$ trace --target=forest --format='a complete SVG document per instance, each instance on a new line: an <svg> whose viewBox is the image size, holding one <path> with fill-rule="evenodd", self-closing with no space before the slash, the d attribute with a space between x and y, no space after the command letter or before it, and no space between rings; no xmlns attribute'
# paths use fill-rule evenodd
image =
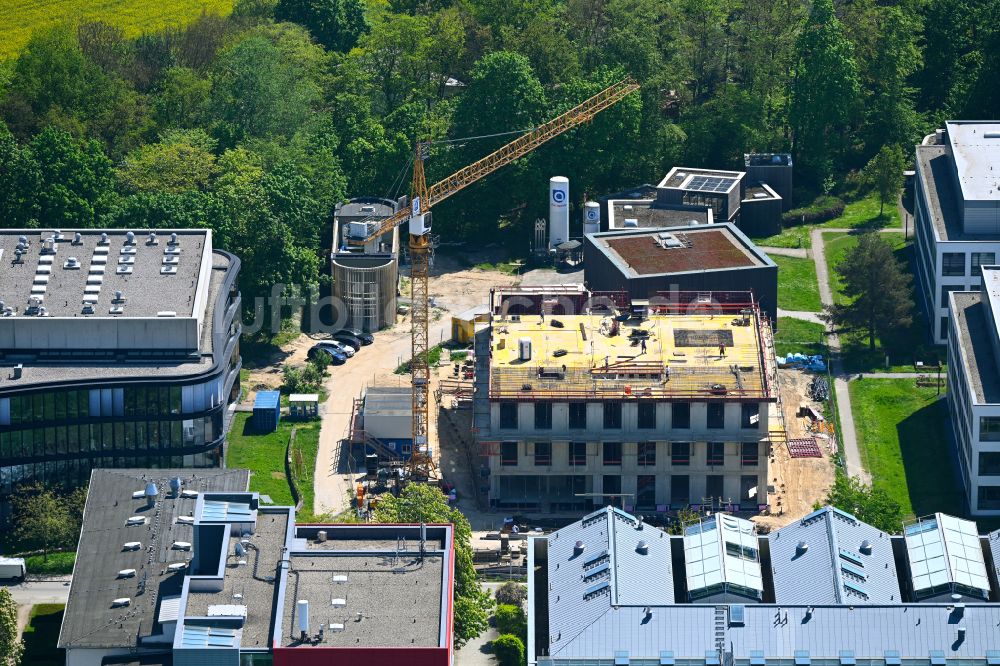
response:
<svg viewBox="0 0 1000 666"><path fill-rule="evenodd" d="M573 203L658 179L673 165L738 168L746 151L792 151L797 184L806 199L836 190L886 145L912 153L912 145L947 118L1000 118L1000 4L992 0L539 0L238 0L231 15L204 14L186 25L126 38L121 28L102 22L69 22L37 30L17 56L0 63L0 217L6 227L79 228L101 226L137 229L206 226L214 229L217 245L242 257L245 303L275 283L308 285L320 282L333 207L350 196L397 196L407 193L414 139L433 140L427 166L430 183L510 140L512 131L529 129L629 74L642 84L641 92L435 208L435 231L446 241L500 242L514 255L526 251L531 221L545 214L547 178L557 174L570 177Z"/></svg>

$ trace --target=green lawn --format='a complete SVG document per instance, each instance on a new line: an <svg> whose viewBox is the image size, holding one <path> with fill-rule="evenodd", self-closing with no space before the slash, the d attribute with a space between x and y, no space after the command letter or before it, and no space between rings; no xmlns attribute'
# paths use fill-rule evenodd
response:
<svg viewBox="0 0 1000 666"><path fill-rule="evenodd" d="M295 445L292 452L293 472L296 477L296 484L303 496L302 515L311 516L314 496L313 481L316 457L318 450L320 421L290 421L283 415L276 432L264 434L255 433L250 424L251 413L236 413L228 441L227 466L231 468L246 468L251 471L250 490L268 495L275 505L284 506L295 504L285 470L285 456L292 428L296 429Z"/></svg>
<svg viewBox="0 0 1000 666"><path fill-rule="evenodd" d="M186 24L204 13L228 14L232 9L234 0L164 0L154 3L147 0L4 0L0 5L0 60L15 56L28 41L33 31L65 21L103 20L124 30L127 36L133 37L143 33L167 27Z"/></svg>
<svg viewBox="0 0 1000 666"><path fill-rule="evenodd" d="M863 331L843 332L840 336L845 367L848 372L913 372L915 361L922 361L927 367L946 362L946 351L944 347L932 344L925 315L916 301L916 294L912 293L914 302L913 321L909 328L900 332L899 339L891 341L884 345L878 340L876 350L869 349L867 337ZM850 300L842 292L843 284L834 268L857 243L857 236L839 232L824 234L826 260L830 273L834 300L839 303L846 303ZM913 246L905 241L902 234L886 233L881 236L892 245L897 259L906 263L911 274ZM890 361L886 367L886 355Z"/></svg>
<svg viewBox="0 0 1000 666"><path fill-rule="evenodd" d="M886 205L883 215L879 216L879 205L877 193L872 192L861 198L846 202L844 213L839 217L822 223L791 226L785 228L779 233L771 236L754 238L756 244L768 247L799 248L811 248L810 232L815 228L875 228L900 227L901 224L897 207L894 203Z"/></svg>
<svg viewBox="0 0 1000 666"><path fill-rule="evenodd" d="M757 237L753 239L756 244L767 247L796 248L811 248L811 242L810 233L813 227L812 225L800 225L785 228L777 234L765 237Z"/></svg>
<svg viewBox="0 0 1000 666"><path fill-rule="evenodd" d="M914 380L864 379L850 382L850 391L854 419L863 463L871 474L874 485L883 489L902 506L905 514L918 516L937 511L961 515L962 502L946 437L948 413L946 401L938 396L935 387L917 387Z"/></svg>
<svg viewBox="0 0 1000 666"><path fill-rule="evenodd" d="M34 555L25 557L25 562L27 570L29 574L43 575L55 575L72 574L76 555L75 551L68 552L50 553L46 559L41 555Z"/></svg>
<svg viewBox="0 0 1000 666"><path fill-rule="evenodd" d="M56 648L65 605L63 604L39 604L32 607L29 622L24 631L23 637L25 650L20 663L25 666L63 666L65 662L64 650Z"/></svg>
<svg viewBox="0 0 1000 666"><path fill-rule="evenodd" d="M824 327L820 324L801 320L789 317L779 317L777 331L775 335L775 346L776 354L783 356L793 352L813 355L818 354L827 355L827 348L825 342Z"/></svg>
<svg viewBox="0 0 1000 666"><path fill-rule="evenodd" d="M814 261L810 259L790 257L776 255L771 257L778 266L778 307L787 310L817 312L822 310Z"/></svg>

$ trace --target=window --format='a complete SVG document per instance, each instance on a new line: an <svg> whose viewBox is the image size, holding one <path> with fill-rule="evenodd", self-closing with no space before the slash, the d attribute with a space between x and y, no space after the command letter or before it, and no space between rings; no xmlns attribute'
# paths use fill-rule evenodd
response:
<svg viewBox="0 0 1000 666"><path fill-rule="evenodd" d="M675 466L688 466L690 463L690 442L671 442L671 464Z"/></svg>
<svg viewBox="0 0 1000 666"><path fill-rule="evenodd" d="M724 490L724 479L723 475L708 475L706 478L706 493L708 501L715 503L722 503Z"/></svg>
<svg viewBox="0 0 1000 666"><path fill-rule="evenodd" d="M619 442L603 442L603 454L602 458L604 466L620 466L622 461L622 444Z"/></svg>
<svg viewBox="0 0 1000 666"><path fill-rule="evenodd" d="M637 406L637 425L638 429L651 430L656 428L656 403L645 401L640 401Z"/></svg>
<svg viewBox="0 0 1000 666"><path fill-rule="evenodd" d="M741 465L744 467L756 467L759 463L759 442L744 442L741 446Z"/></svg>
<svg viewBox="0 0 1000 666"><path fill-rule="evenodd" d="M587 462L587 446L585 442L570 442L568 450L569 456L568 462L569 466L585 466Z"/></svg>
<svg viewBox="0 0 1000 666"><path fill-rule="evenodd" d="M621 476L617 475L603 475L603 492L606 493L604 500L605 503L612 506L621 506L622 497L620 496L621 492Z"/></svg>
<svg viewBox="0 0 1000 666"><path fill-rule="evenodd" d="M995 252L973 252L971 255L971 263L972 275L978 277L980 273L977 269L982 266L994 265L996 262Z"/></svg>
<svg viewBox="0 0 1000 666"><path fill-rule="evenodd" d="M758 429L760 424L760 404L755 402L753 403L742 403L741 408L741 428L746 429Z"/></svg>
<svg viewBox="0 0 1000 666"><path fill-rule="evenodd" d="M1000 476L1000 453L994 452L983 452L979 454L979 476Z"/></svg>
<svg viewBox="0 0 1000 666"><path fill-rule="evenodd" d="M962 291L966 290L966 287L962 285L945 285L941 287L941 300L939 308L948 308L949 298L948 294L955 291Z"/></svg>
<svg viewBox="0 0 1000 666"><path fill-rule="evenodd" d="M622 403L615 401L603 402L603 425L605 429L620 429L622 425Z"/></svg>
<svg viewBox="0 0 1000 666"><path fill-rule="evenodd" d="M708 442L707 445L706 464L710 466L720 466L724 464L725 450L725 442Z"/></svg>
<svg viewBox="0 0 1000 666"><path fill-rule="evenodd" d="M708 403L707 408L707 427L710 429L723 429L725 426L725 403Z"/></svg>
<svg viewBox="0 0 1000 666"><path fill-rule="evenodd" d="M574 429L585 429L587 426L587 403L579 402L569 403L569 428Z"/></svg>
<svg viewBox="0 0 1000 666"><path fill-rule="evenodd" d="M966 274L965 269L965 257L964 253L943 253L942 258L942 275L947 276L963 276Z"/></svg>
<svg viewBox="0 0 1000 666"><path fill-rule="evenodd" d="M516 429L518 426L518 404L513 402L501 402L499 406L499 427L503 429Z"/></svg>
<svg viewBox="0 0 1000 666"><path fill-rule="evenodd" d="M547 466L551 465L551 442L536 442L534 445L534 466Z"/></svg>
<svg viewBox="0 0 1000 666"><path fill-rule="evenodd" d="M516 466L518 463L518 442L501 442L501 466Z"/></svg>
<svg viewBox="0 0 1000 666"><path fill-rule="evenodd" d="M534 428L540 430L548 430L552 428L552 403L544 402L536 402L534 405Z"/></svg>
<svg viewBox="0 0 1000 666"><path fill-rule="evenodd" d="M980 430L979 441L1000 441L1000 417L980 417Z"/></svg>
<svg viewBox="0 0 1000 666"><path fill-rule="evenodd" d="M672 475L670 484L671 488L671 496L670 498L671 506L677 508L688 505L690 497L690 481L688 475Z"/></svg>
<svg viewBox="0 0 1000 666"><path fill-rule="evenodd" d="M995 510L1000 509L1000 486L979 486L978 491L978 508L981 510Z"/></svg>
<svg viewBox="0 0 1000 666"><path fill-rule="evenodd" d="M940 317L940 337L947 339L949 330L948 321L948 317Z"/></svg>
<svg viewBox="0 0 1000 666"><path fill-rule="evenodd" d="M637 479L636 504L637 508L647 509L654 508L656 503L656 477L653 475L639 475Z"/></svg>
<svg viewBox="0 0 1000 666"><path fill-rule="evenodd" d="M672 428L677 429L690 429L690 403L672 403Z"/></svg>
<svg viewBox="0 0 1000 666"><path fill-rule="evenodd" d="M642 467L656 466L656 442L638 442L638 465Z"/></svg>
<svg viewBox="0 0 1000 666"><path fill-rule="evenodd" d="M741 477L741 490L740 503L744 506L754 506L757 502L760 495L758 492L758 478L754 475L745 475Z"/></svg>

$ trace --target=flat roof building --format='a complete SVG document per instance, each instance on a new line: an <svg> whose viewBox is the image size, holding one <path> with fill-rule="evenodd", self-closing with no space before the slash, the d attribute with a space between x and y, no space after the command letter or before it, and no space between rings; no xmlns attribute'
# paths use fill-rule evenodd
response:
<svg viewBox="0 0 1000 666"><path fill-rule="evenodd" d="M1000 246L1000 185L992 165L1000 164L1000 121L947 121L944 128L927 137L916 148L914 229L916 236L916 261L918 289L931 326L931 336L936 343L944 344L949 331L948 298L951 291L976 291L980 285L980 266L996 264Z"/></svg>
<svg viewBox="0 0 1000 666"><path fill-rule="evenodd" d="M1000 266L981 266L981 284L978 291L949 293L950 312L948 343L948 399L958 467L964 487L965 500L972 515L1000 515L1000 362Z"/></svg>
<svg viewBox="0 0 1000 666"><path fill-rule="evenodd" d="M662 666L777 666L781 664L851 666L862 663L878 666L943 666L956 662L985 666L1000 662L996 633L1000 612L995 577L987 599L915 600L909 593L912 571L894 568L893 553L905 553L910 537L884 535L849 514L827 507L769 535L752 535L744 527L724 527L733 517L724 514L694 528L707 555L688 557L690 535L671 536L628 513L605 507L554 533L528 537L528 625L527 664L541 666L598 666L602 664L658 664ZM750 556L755 549L760 554L759 579L760 599L692 599L687 580L700 584L703 561L714 556L713 571L722 571L724 557ZM1000 531L976 537L981 553L1000 538ZM787 559L786 541L801 551L796 560ZM848 583L871 594L844 591ZM939 515L934 520L947 523L958 519Z"/></svg>
<svg viewBox="0 0 1000 666"><path fill-rule="evenodd" d="M624 291L632 299L654 299L678 291L693 292L704 291L751 290L762 311L775 322L777 318L777 265L736 226L728 223L693 227L686 226L648 229L609 231L585 236L584 255L584 278L588 287L595 291Z"/></svg>
<svg viewBox="0 0 1000 666"><path fill-rule="evenodd" d="M768 324L748 293L719 294L681 294L669 304L650 304L647 317L623 321L616 311L585 309L582 314L560 315L497 313L476 331L473 417L478 441L489 461L489 497L494 506L511 509L578 510L606 503L660 513L687 506L726 506L756 511L766 502L769 412L776 399L776 371Z"/></svg>
<svg viewBox="0 0 1000 666"><path fill-rule="evenodd" d="M0 231L0 255L4 260L0 281L0 427L0 513L12 492L22 483L81 485L95 467L175 466L211 467L220 463L227 424L227 408L239 394L240 297L237 285L240 262L235 256L214 248L210 229L138 231L119 230L45 231L34 230Z"/></svg>
<svg viewBox="0 0 1000 666"><path fill-rule="evenodd" d="M246 490L249 477L247 470L212 470L194 473L176 470L95 470L89 491L78 557L58 645L66 650L67 666L97 666L110 660L162 658L177 666L195 666L209 662L236 666L262 659L278 666L305 666L361 662L387 666L401 661L430 666L449 666L452 648L453 535L451 525L296 525L294 508L270 506L270 498Z"/></svg>

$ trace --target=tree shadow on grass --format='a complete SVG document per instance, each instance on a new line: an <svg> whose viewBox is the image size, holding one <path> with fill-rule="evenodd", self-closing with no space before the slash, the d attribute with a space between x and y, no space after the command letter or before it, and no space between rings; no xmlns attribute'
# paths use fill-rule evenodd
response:
<svg viewBox="0 0 1000 666"><path fill-rule="evenodd" d="M920 516L940 511L956 515L965 514L963 496L957 476L956 460L948 438L949 413L947 402L943 394L938 400L916 411L896 425L910 501L915 515Z"/></svg>
<svg viewBox="0 0 1000 666"><path fill-rule="evenodd" d="M44 612L32 618L29 625L32 630L24 632L24 640L25 650L21 660L22 664L33 666L62 666L65 662L65 651L56 647L57 642L63 617L63 611L60 607L59 611L51 608L51 612Z"/></svg>

